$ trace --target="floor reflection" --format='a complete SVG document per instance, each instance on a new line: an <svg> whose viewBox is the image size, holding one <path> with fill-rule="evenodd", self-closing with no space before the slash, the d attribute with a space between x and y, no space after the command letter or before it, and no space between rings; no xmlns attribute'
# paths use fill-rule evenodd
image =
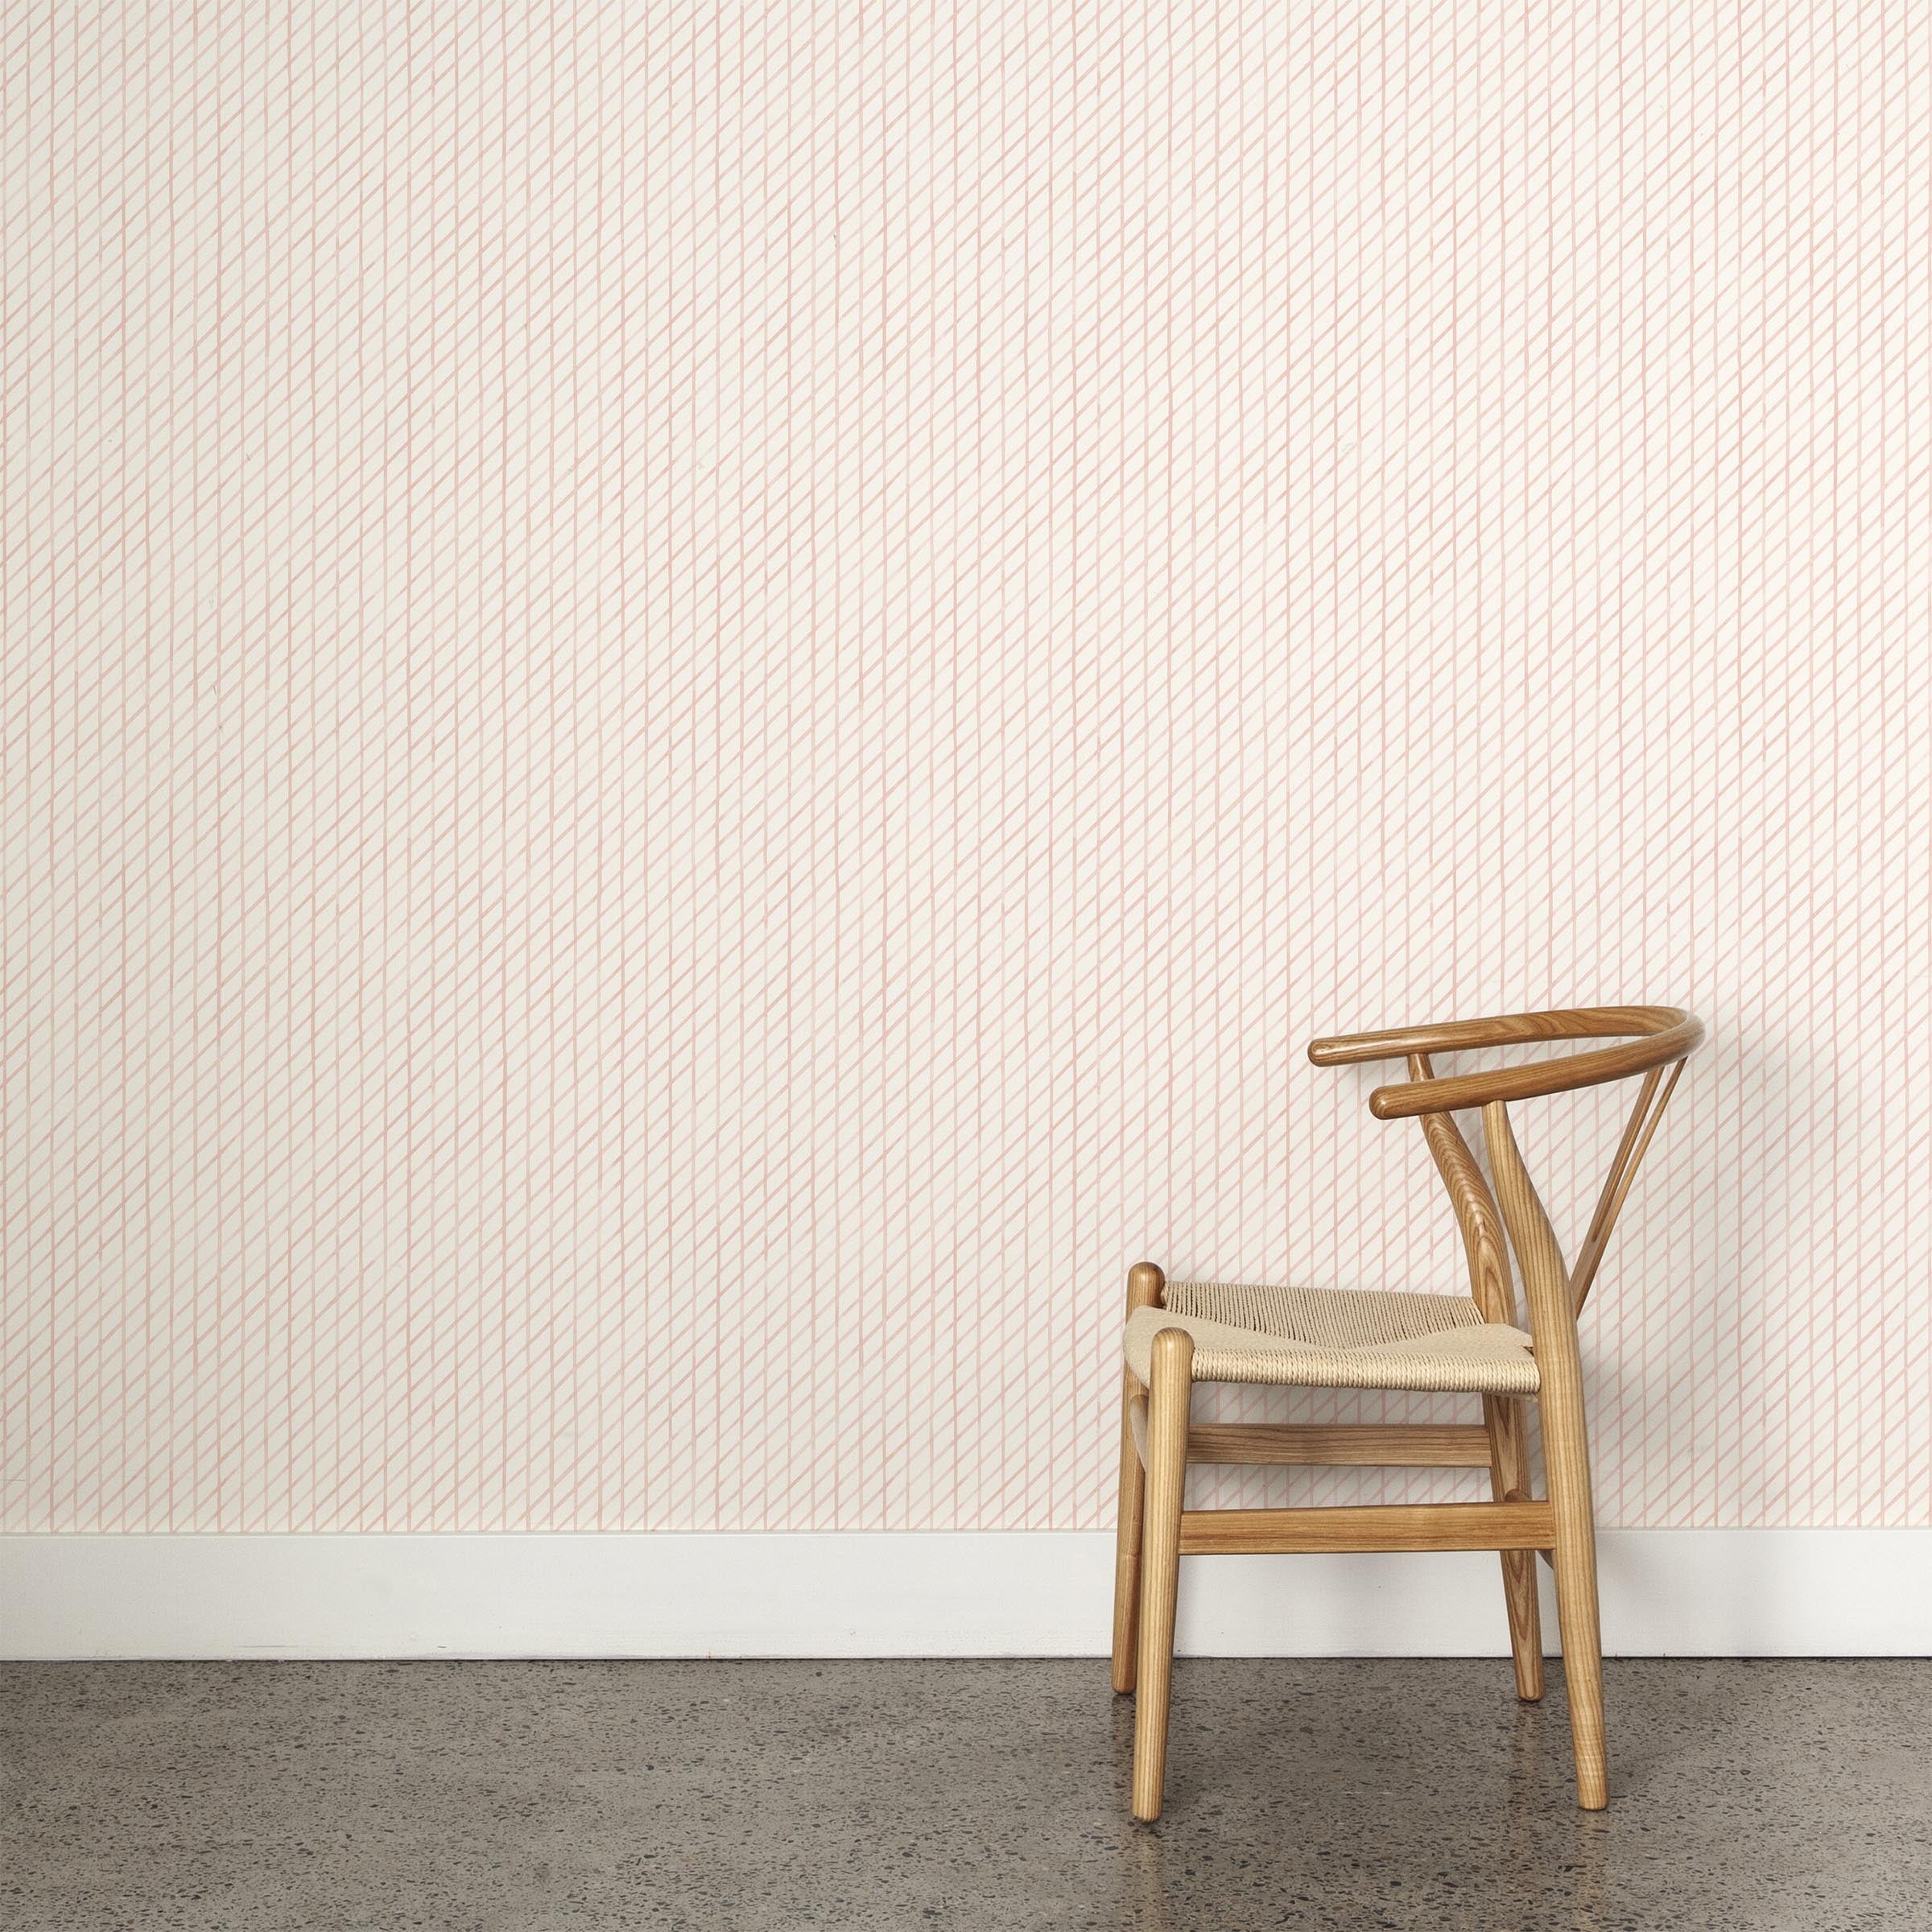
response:
<svg viewBox="0 0 1932 1932"><path fill-rule="evenodd" d="M1506 1660L1186 1660L1177 1672L1166 1814L1150 1827L1128 1815L1134 1705L1108 1692L1104 1662L1022 1661L786 1663L56 1666L0 1672L0 1756L17 1772L8 1835L7 1932L174 1923L254 1932L462 1924L484 1932L1918 1932L1932 1889L1932 1662L1616 1662L1608 1667L1612 1805L1594 1815L1576 1810L1560 1669L1542 1706L1517 1703ZM98 1804L105 1764L122 1802Z"/></svg>

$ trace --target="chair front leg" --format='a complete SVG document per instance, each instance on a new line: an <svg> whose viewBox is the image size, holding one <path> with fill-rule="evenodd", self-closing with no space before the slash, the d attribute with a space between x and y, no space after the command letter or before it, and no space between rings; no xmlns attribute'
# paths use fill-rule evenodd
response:
<svg viewBox="0 0 1932 1932"><path fill-rule="evenodd" d="M1146 1823L1158 1818L1162 1809L1178 1585L1180 1521L1184 1488L1194 1344L1184 1329L1162 1329L1153 1340L1143 1530L1133 1803L1133 1816Z"/></svg>

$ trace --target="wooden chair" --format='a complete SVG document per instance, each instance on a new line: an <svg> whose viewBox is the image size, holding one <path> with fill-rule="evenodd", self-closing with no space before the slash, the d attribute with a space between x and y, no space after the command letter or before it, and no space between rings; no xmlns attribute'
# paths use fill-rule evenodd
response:
<svg viewBox="0 0 1932 1932"><path fill-rule="evenodd" d="M1612 1228L1686 1059L1703 1037L1699 1021L1674 1008L1612 1007L1487 1018L1315 1041L1308 1051L1318 1066L1406 1058L1409 1080L1373 1092L1368 1106L1379 1120L1418 1117L1463 1232L1469 1270L1468 1296L1167 1283L1160 1268L1144 1262L1130 1269L1113 1665L1116 1691L1137 1691L1133 1814L1150 1822L1161 1812L1179 1557L1195 1553L1499 1550L1519 1697L1542 1696L1542 1662L1534 1552L1553 1563L1580 1806L1598 1810L1608 1802L1595 1547L1576 1317L1600 1265ZM1568 1268L1516 1144L1509 1103L1641 1075L1643 1081L1574 1267ZM1488 1468L1495 1501L1476 1504L1216 1510L1185 1510L1183 1485L1188 1463ZM1191 1425L1191 1391L1198 1381L1465 1393L1481 1397L1483 1422L1454 1426ZM1439 1079L1431 1059L1438 1053L1558 1040L1607 1038L1628 1043ZM1533 1496L1525 1404L1534 1398L1541 1418L1547 1493ZM1493 1195L1451 1113L1480 1108ZM1530 1331L1517 1327L1510 1249L1523 1278Z"/></svg>

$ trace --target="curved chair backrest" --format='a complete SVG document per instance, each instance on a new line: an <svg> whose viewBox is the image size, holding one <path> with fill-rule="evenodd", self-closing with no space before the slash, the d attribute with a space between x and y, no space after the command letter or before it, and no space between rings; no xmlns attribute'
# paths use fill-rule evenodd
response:
<svg viewBox="0 0 1932 1932"><path fill-rule="evenodd" d="M1687 1058L1704 1037L1701 1022L1682 1009L1664 1007L1602 1007L1455 1022L1316 1040L1308 1048L1310 1060L1323 1067L1399 1058L1407 1061L1408 1081L1375 1089L1368 1106L1380 1120L1418 1117L1457 1215L1468 1257L1472 1294L1488 1320L1514 1323L1516 1317L1504 1230L1522 1269L1534 1330L1554 1313L1550 1298L1559 1282L1567 1289L1566 1313L1572 1320L1594 1282L1621 1206ZM1569 1091L1641 1075L1645 1077L1574 1268L1567 1269L1517 1150L1506 1109L1512 1100ZM1433 1054L1568 1039L1617 1039L1621 1045L1463 1075L1437 1077ZM1472 1107L1483 1109L1486 1147L1501 1199L1500 1208L1451 1114Z"/></svg>

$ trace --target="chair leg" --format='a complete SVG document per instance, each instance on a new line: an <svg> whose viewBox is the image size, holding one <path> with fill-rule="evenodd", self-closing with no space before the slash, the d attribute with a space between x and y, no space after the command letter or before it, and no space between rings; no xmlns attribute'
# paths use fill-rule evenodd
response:
<svg viewBox="0 0 1932 1932"><path fill-rule="evenodd" d="M1131 1369L1122 1370L1121 1450L1112 1667L1112 1682L1117 1694L1135 1690L1141 1583L1140 1564L1146 1481L1131 1424L1135 1404L1146 1393ZM1139 1308L1159 1303L1165 1283L1163 1271L1153 1263L1136 1263L1128 1272L1126 1313L1129 1319Z"/></svg>
<svg viewBox="0 0 1932 1932"><path fill-rule="evenodd" d="M1145 1823L1158 1819L1162 1809L1179 1571L1179 1548L1191 1389L1192 1339L1185 1331L1177 1328L1160 1331L1153 1341L1142 1545L1134 1760L1133 1776L1133 1814Z"/></svg>
<svg viewBox="0 0 1932 1932"><path fill-rule="evenodd" d="M1116 1693L1129 1693L1135 1690L1141 1582L1141 1556L1146 1482L1130 1422L1132 1406L1141 1391L1137 1378L1129 1371L1124 1377L1121 1463L1111 1682Z"/></svg>
<svg viewBox="0 0 1932 1932"><path fill-rule="evenodd" d="M1511 1550L1500 1553L1517 1696L1521 1702L1540 1702L1545 1689L1535 1552ZM1521 1501L1528 1498L1502 1496L1498 1501Z"/></svg>
<svg viewBox="0 0 1932 1932"><path fill-rule="evenodd" d="M1547 1373L1540 1402L1546 1463L1555 1525L1553 1557L1559 1628L1572 1729L1579 1805L1586 1810L1603 1809L1608 1802L1594 1525L1581 1389L1567 1377L1554 1389Z"/></svg>
<svg viewBox="0 0 1932 1932"><path fill-rule="evenodd" d="M1544 1678L1540 1615L1534 1552L1510 1550L1500 1553L1517 1695L1523 1701L1537 1702L1543 1695ZM1529 1500L1530 1493L1525 1410L1518 1400L1507 1397L1484 1397L1484 1418L1490 1437L1493 1496L1499 1501Z"/></svg>

